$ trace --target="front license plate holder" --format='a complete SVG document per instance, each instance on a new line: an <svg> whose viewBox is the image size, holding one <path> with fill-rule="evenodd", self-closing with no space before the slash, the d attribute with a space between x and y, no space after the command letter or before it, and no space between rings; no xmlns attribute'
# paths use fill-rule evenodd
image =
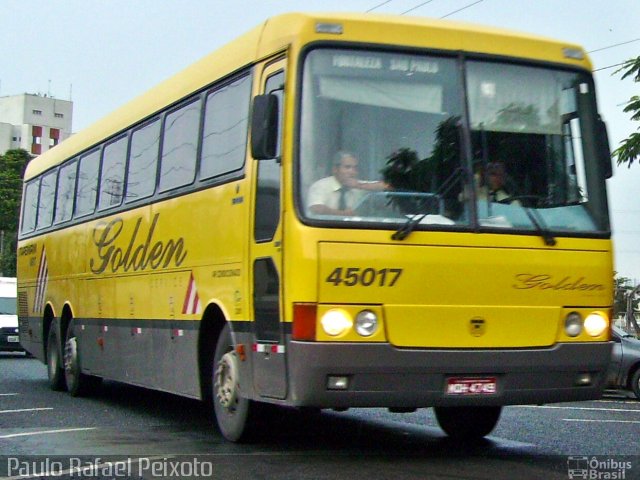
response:
<svg viewBox="0 0 640 480"><path fill-rule="evenodd" d="M486 395L496 395L497 391L497 377L448 377L445 389L445 394L453 396Z"/></svg>

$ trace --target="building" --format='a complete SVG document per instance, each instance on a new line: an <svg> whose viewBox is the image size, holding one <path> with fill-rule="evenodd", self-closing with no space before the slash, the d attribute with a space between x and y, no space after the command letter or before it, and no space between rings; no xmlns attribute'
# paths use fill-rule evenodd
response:
<svg viewBox="0 0 640 480"><path fill-rule="evenodd" d="M34 155L38 155L48 150L70 136L72 132L72 115L73 105L71 101L57 99L50 96L24 93L24 94L0 97L0 154L12 149L22 148Z"/></svg>

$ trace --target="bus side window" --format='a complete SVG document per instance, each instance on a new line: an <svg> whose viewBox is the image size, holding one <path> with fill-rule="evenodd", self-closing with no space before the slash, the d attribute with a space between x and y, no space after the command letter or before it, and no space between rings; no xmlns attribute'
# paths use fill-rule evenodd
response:
<svg viewBox="0 0 640 480"><path fill-rule="evenodd" d="M160 191L165 191L192 183L195 177L196 159L200 119L200 107L201 103L198 99L170 113L165 117L163 143L161 156Z"/></svg>
<svg viewBox="0 0 640 480"><path fill-rule="evenodd" d="M71 219L73 211L73 203L77 173L77 162L75 159L72 161L67 163L61 167L59 175L56 203L56 209L54 217L54 223L60 223Z"/></svg>
<svg viewBox="0 0 640 480"><path fill-rule="evenodd" d="M160 138L160 122L158 117L151 122L134 131L131 138L131 144L128 170L125 202L127 203L151 196L155 190Z"/></svg>
<svg viewBox="0 0 640 480"><path fill-rule="evenodd" d="M114 206L120 205L123 196L125 161L126 159L128 138L125 136L105 146L103 153L100 192L98 203L101 210Z"/></svg>
<svg viewBox="0 0 640 480"><path fill-rule="evenodd" d="M246 149L251 83L251 77L247 75L231 83L213 91L207 95L202 143L201 162L201 179L207 179L241 169L244 164Z"/></svg>
<svg viewBox="0 0 640 480"><path fill-rule="evenodd" d="M76 195L76 207L75 216L78 217L93 213L96 203L98 183L98 176L100 155L100 151L97 150L81 158L78 176L78 183Z"/></svg>
<svg viewBox="0 0 640 480"><path fill-rule="evenodd" d="M57 169L44 175L41 180L40 192L40 196L38 204L38 208L37 229L45 228L52 225L53 213L58 170Z"/></svg>
<svg viewBox="0 0 640 480"><path fill-rule="evenodd" d="M254 239L258 242L271 240L275 234L280 221L281 169L281 164L279 158L265 160L258 160L258 167L257 190L256 196L255 213ZM280 121L282 124L282 116L284 72L280 71L268 78L265 87L265 91L273 91L279 98ZM276 151L279 157L280 151L280 139L279 137Z"/></svg>
<svg viewBox="0 0 640 480"><path fill-rule="evenodd" d="M39 191L39 178L28 183L25 188L23 204L23 214L21 230L22 233L27 233L35 230L37 211L37 207Z"/></svg>
<svg viewBox="0 0 640 480"><path fill-rule="evenodd" d="M265 341L278 341L280 335L279 276L272 258L255 259L254 266L254 296L256 337L260 340Z"/></svg>

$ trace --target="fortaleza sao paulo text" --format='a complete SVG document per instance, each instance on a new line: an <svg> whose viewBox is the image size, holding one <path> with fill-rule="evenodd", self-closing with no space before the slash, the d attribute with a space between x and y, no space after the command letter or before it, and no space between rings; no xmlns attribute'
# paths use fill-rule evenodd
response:
<svg viewBox="0 0 640 480"><path fill-rule="evenodd" d="M124 249L116 245L124 229L124 221L120 218L115 218L106 224L103 222L97 225L93 233L93 242L97 248L97 258L90 258L90 269L95 274L101 274L108 269L113 273L123 270L124 272L145 270L149 268L153 269L166 268L172 264L177 267L183 263L187 255L183 238L171 239L166 241L158 240L153 243L153 237L160 214L156 212L152 221L143 243L137 243L137 239L143 218L138 218L126 248Z"/></svg>

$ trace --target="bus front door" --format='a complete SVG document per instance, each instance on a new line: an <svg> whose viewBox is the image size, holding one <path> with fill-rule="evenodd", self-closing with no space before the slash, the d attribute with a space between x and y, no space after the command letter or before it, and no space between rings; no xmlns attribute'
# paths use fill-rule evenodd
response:
<svg viewBox="0 0 640 480"><path fill-rule="evenodd" d="M284 334L282 321L281 282L281 263L282 259L281 244L282 233L281 218L281 163L279 158L254 161L255 194L254 223L251 256L253 279L253 329L255 341L252 351L254 388L261 396L281 399L286 397L287 390ZM284 74L284 59L267 64L262 73L261 82L263 93L273 93L279 96L280 113L282 113ZM278 157L281 149L278 141Z"/></svg>

